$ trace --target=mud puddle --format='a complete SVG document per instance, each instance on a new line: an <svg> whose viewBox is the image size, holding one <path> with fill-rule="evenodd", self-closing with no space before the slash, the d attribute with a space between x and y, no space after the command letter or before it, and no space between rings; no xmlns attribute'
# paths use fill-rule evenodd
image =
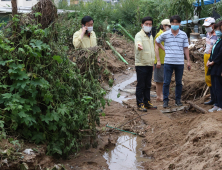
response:
<svg viewBox="0 0 222 170"><path fill-rule="evenodd" d="M116 145L105 152L103 156L106 160L110 170L119 170L117 169L126 170L139 170L137 169L143 170L144 168L142 165L143 162L151 161L151 159L149 158L143 157L142 150L143 146L142 141L143 138L140 137L132 134L126 133L121 133L118 138Z"/></svg>
<svg viewBox="0 0 222 170"><path fill-rule="evenodd" d="M136 73L133 73L133 76L127 80L122 82L123 83L118 84L112 88L108 95L107 94L106 98L111 99L114 101L119 102L117 103L122 103L122 100L127 100L132 98L126 98L126 96L120 95L119 99L117 96L119 92L119 90L123 90L126 86L134 82L135 80L136 82Z"/></svg>

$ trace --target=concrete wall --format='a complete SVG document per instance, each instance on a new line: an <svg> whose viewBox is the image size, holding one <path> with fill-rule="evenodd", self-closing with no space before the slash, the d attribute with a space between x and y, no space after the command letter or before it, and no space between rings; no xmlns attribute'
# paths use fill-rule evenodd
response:
<svg viewBox="0 0 222 170"><path fill-rule="evenodd" d="M17 0L17 5L18 9L20 7L31 7L36 4L39 0ZM4 1L0 0L0 7L9 7L7 6L11 7L11 0ZM60 0L55 0L55 2L57 2Z"/></svg>

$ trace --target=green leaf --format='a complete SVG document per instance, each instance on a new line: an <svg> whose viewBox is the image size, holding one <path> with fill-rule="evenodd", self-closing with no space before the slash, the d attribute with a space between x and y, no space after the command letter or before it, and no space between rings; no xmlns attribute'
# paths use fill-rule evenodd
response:
<svg viewBox="0 0 222 170"><path fill-rule="evenodd" d="M9 138L8 141L10 142L14 140L13 138Z"/></svg>
<svg viewBox="0 0 222 170"><path fill-rule="evenodd" d="M41 111L41 110L38 106L34 106L33 105L32 110L34 114L42 112Z"/></svg>
<svg viewBox="0 0 222 170"><path fill-rule="evenodd" d="M0 128L4 128L4 121L1 121L0 119Z"/></svg>
<svg viewBox="0 0 222 170"><path fill-rule="evenodd" d="M59 63L61 63L63 61L60 56L58 56L54 55L53 58L55 60Z"/></svg>
<svg viewBox="0 0 222 170"><path fill-rule="evenodd" d="M54 120L58 122L60 118L59 114L56 112L54 111L53 110L52 115L53 120Z"/></svg>
<svg viewBox="0 0 222 170"><path fill-rule="evenodd" d="M25 54L25 52L23 48L18 48L18 52L20 52L24 54Z"/></svg>
<svg viewBox="0 0 222 170"><path fill-rule="evenodd" d="M37 144L45 140L44 135L43 137L43 133L39 132L35 133L36 134L32 137L32 141L33 139Z"/></svg>
<svg viewBox="0 0 222 170"><path fill-rule="evenodd" d="M57 130L57 126L54 124L50 124L49 126L49 130L57 131L55 130Z"/></svg>
<svg viewBox="0 0 222 170"><path fill-rule="evenodd" d="M53 120L53 117L51 113L47 113L46 115L42 115L40 116L42 121L44 121L48 124L50 123L48 122Z"/></svg>
<svg viewBox="0 0 222 170"><path fill-rule="evenodd" d="M41 16L43 15L39 12L34 13L35 15L35 17Z"/></svg>
<svg viewBox="0 0 222 170"><path fill-rule="evenodd" d="M4 99L8 99L12 97L12 94L10 93L4 93L6 94L2 94L2 95Z"/></svg>
<svg viewBox="0 0 222 170"><path fill-rule="evenodd" d="M117 98L119 98L121 94L119 93L118 92Z"/></svg>
<svg viewBox="0 0 222 170"><path fill-rule="evenodd" d="M83 98L87 100L92 100L93 98L89 96L84 96Z"/></svg>
<svg viewBox="0 0 222 170"><path fill-rule="evenodd" d="M69 111L66 106L65 104L60 104L60 106L57 110L57 112L63 115L66 113L67 113L68 115Z"/></svg>
<svg viewBox="0 0 222 170"><path fill-rule="evenodd" d="M21 118L27 117L27 113L26 115L24 111L22 111L18 113L18 116Z"/></svg>
<svg viewBox="0 0 222 170"><path fill-rule="evenodd" d="M10 69L8 70L9 74L13 73L17 73L17 71L12 69Z"/></svg>
<svg viewBox="0 0 222 170"><path fill-rule="evenodd" d="M42 50L42 48L45 44L40 40L33 39L30 41L30 45L34 48L38 48L36 49Z"/></svg>

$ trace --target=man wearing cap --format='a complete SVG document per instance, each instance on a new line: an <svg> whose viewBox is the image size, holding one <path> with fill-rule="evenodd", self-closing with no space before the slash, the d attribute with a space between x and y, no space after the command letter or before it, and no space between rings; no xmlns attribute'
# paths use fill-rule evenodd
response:
<svg viewBox="0 0 222 170"><path fill-rule="evenodd" d="M211 96L211 100L207 102L203 103L206 105L211 105L215 104L214 101L215 95L212 89L211 78L211 76L209 75L207 75L208 69L207 65L206 65L208 60L209 60L213 45L216 43L217 39L217 37L215 31L214 32L215 19L211 17L205 19L203 26L205 26L205 29L207 33L206 36L206 47L204 57L205 76L205 80L207 85L210 89Z"/></svg>
<svg viewBox="0 0 222 170"><path fill-rule="evenodd" d="M163 101L163 90L164 70L164 64L165 52L163 46L164 46L164 42L162 42L161 45L160 49L159 46L155 46L155 42L154 44L155 50L156 55L154 65L154 82L156 82L156 87L157 99L155 100L159 101ZM170 21L169 19L164 19L161 23L160 27L160 31L157 33L154 39L154 41L163 33L170 30L171 26Z"/></svg>
<svg viewBox="0 0 222 170"><path fill-rule="evenodd" d="M73 36L73 44L76 49L79 48L88 48L92 47L97 46L96 35L94 31L93 30L93 22L94 24L93 18L92 18L89 16L84 16L81 21L82 27L79 31L75 32Z"/></svg>

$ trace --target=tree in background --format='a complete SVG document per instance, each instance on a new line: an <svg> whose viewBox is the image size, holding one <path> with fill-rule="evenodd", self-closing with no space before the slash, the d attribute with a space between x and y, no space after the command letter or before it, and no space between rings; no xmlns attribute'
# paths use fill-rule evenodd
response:
<svg viewBox="0 0 222 170"><path fill-rule="evenodd" d="M15 0L11 0L12 8L12 14L13 16L17 14L17 1Z"/></svg>

